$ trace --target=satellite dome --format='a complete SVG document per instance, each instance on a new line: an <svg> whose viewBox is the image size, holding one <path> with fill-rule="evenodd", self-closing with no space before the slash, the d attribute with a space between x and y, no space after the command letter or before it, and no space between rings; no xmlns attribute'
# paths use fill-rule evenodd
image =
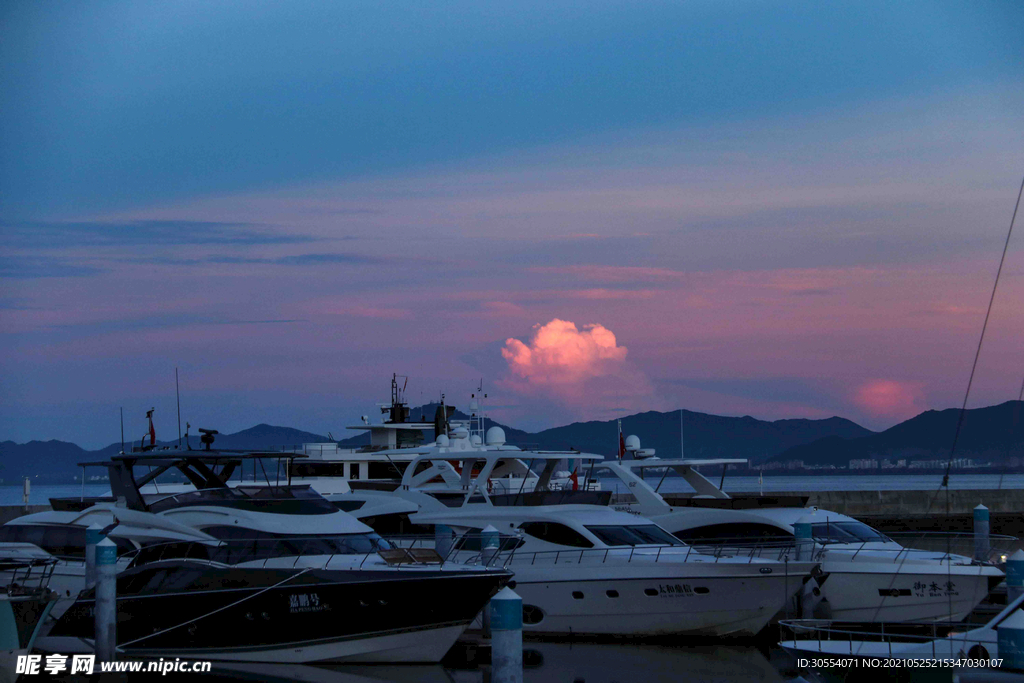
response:
<svg viewBox="0 0 1024 683"><path fill-rule="evenodd" d="M478 434L474 434L470 436L470 441L472 445L477 446L481 445L482 441Z"/></svg>
<svg viewBox="0 0 1024 683"><path fill-rule="evenodd" d="M436 445L440 447L446 447L450 445L449 439L446 435L442 434L437 437L436 441Z"/></svg>
<svg viewBox="0 0 1024 683"><path fill-rule="evenodd" d="M639 438L635 435L631 435L626 437L625 442L625 447L627 451L636 451L640 450L641 446Z"/></svg>
<svg viewBox="0 0 1024 683"><path fill-rule="evenodd" d="M486 431L486 444L490 446L500 446L504 444L506 439L504 431L501 427L493 426Z"/></svg>
<svg viewBox="0 0 1024 683"><path fill-rule="evenodd" d="M452 431L452 436L457 439L469 439L469 431L464 427L458 427Z"/></svg>

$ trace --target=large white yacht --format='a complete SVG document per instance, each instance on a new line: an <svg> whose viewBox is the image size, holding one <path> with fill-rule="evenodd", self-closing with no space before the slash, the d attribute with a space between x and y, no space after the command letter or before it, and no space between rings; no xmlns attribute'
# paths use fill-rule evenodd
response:
<svg viewBox="0 0 1024 683"><path fill-rule="evenodd" d="M555 492L562 504L545 504L547 475L565 457L595 463L601 456L571 452L530 453L531 460L545 463L536 491L522 496L493 493L485 482L505 459L500 452L422 454L412 461L396 492L357 491L347 494L354 514L373 524L386 516L405 515L418 532L434 531L433 545L440 553L461 561L499 562L515 572L514 587L524 601L524 630L535 633L631 636L682 634L719 636L756 634L801 588L818 563L797 561L784 550L703 553L677 539L649 519L598 505L573 503L573 496L584 498L594 492ZM439 482L442 472L456 470L455 460L461 467L458 489ZM488 534L498 533L495 550L488 553Z"/></svg>
<svg viewBox="0 0 1024 683"><path fill-rule="evenodd" d="M495 424L488 428L482 405L487 395L478 390L470 396L468 416L457 420L455 407L446 404L443 394L431 420L425 415L413 416L404 396L405 383L399 384L400 376L392 375L390 404L380 404L381 419L378 423L363 415L362 424L350 425L345 429L369 433L369 444L356 447L343 447L338 442L306 443L289 451L306 456L290 462L288 474L293 482L308 484L327 498L353 490L392 490L397 487L410 463L420 455L427 454L502 451L512 459L525 451L507 442L504 430ZM533 491L539 480L537 473L518 467L499 468L488 483L493 492L526 493ZM599 484L586 478L586 473L578 471L555 472L546 484L548 491L569 488L599 489ZM448 471L441 474L452 487L458 484L458 472Z"/></svg>
<svg viewBox="0 0 1024 683"><path fill-rule="evenodd" d="M372 662L439 661L491 597L512 577L503 568L445 562L433 552L395 548L366 526L307 487L281 484L227 486L227 481L238 465L280 454L194 451L117 456L108 464L114 502L99 502L84 509L41 512L11 521L1 529L8 541L36 542L57 555L67 555L70 537L82 537L88 524L100 524L124 549L118 581L119 649L136 656L183 656L232 661L367 661ZM94 595L85 588L83 563L71 558L62 562L65 601L74 600L39 646L58 652L73 652L90 632ZM186 477L196 488L188 492L145 494L142 489L168 470ZM47 541L63 538L64 547Z"/></svg>
<svg viewBox="0 0 1024 683"><path fill-rule="evenodd" d="M843 621L878 622L962 621L1005 575L994 565L945 551L942 541L930 543L936 550L909 549L876 529L846 515L815 508L766 506L746 503L751 499L734 500L695 468L745 464L747 460L686 460L649 458L640 460L607 461L600 464L622 482L631 499L615 504L616 509L638 513L654 520L682 541L700 546L735 547L769 541L796 545L796 524L809 524L814 557L821 560L822 575L815 579L818 585L816 604L805 603L808 615ZM673 506L657 491L669 471L683 478L697 492L690 506ZM659 484L653 487L643 476L644 470L660 470Z"/></svg>

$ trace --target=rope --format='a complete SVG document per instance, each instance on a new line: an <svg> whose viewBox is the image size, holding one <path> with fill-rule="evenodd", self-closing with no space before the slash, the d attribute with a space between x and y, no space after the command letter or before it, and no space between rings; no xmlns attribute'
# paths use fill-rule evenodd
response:
<svg viewBox="0 0 1024 683"><path fill-rule="evenodd" d="M197 618L191 619L176 625L119 645L119 648L127 647L142 641L171 631L186 625L197 622L205 618L234 607L242 603L258 596L268 591L275 589L312 570L314 568L310 567L304 569L297 573L286 578L278 583L260 590L235 602L207 613Z"/></svg>

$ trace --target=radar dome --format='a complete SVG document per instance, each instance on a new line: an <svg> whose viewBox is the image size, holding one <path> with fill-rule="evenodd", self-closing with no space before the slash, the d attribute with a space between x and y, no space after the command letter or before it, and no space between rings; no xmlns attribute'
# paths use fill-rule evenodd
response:
<svg viewBox="0 0 1024 683"><path fill-rule="evenodd" d="M469 431L464 427L459 427L453 430L452 435L457 439L468 439L469 435Z"/></svg>
<svg viewBox="0 0 1024 683"><path fill-rule="evenodd" d="M470 436L470 441L472 445L477 446L481 445L481 439L479 435L478 434L474 434Z"/></svg>
<svg viewBox="0 0 1024 683"><path fill-rule="evenodd" d="M446 435L442 434L437 437L436 441L436 445L440 447L446 447L450 445L449 439Z"/></svg>
<svg viewBox="0 0 1024 683"><path fill-rule="evenodd" d="M502 446L505 442L505 434L503 429L497 426L493 426L486 431L486 444L490 446Z"/></svg>
<svg viewBox="0 0 1024 683"><path fill-rule="evenodd" d="M639 438L635 435L631 435L626 437L625 442L625 446L626 450L631 451L638 451L641 447Z"/></svg>

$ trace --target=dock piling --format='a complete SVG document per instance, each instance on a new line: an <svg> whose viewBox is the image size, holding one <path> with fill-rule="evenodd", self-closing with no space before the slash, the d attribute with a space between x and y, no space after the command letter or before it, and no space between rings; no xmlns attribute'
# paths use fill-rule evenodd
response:
<svg viewBox="0 0 1024 683"><path fill-rule="evenodd" d="M522 600L512 589L505 587L491 599L488 609L492 629L491 642L491 683L523 683L522 614Z"/></svg>
<svg viewBox="0 0 1024 683"><path fill-rule="evenodd" d="M974 559L983 562L988 561L990 553L990 520L989 509L980 503L973 511L974 529Z"/></svg>
<svg viewBox="0 0 1024 683"><path fill-rule="evenodd" d="M104 538L95 545L96 567L95 606L95 649L97 658L101 661L114 661L117 641L116 632L116 609L117 547L109 538Z"/></svg>
<svg viewBox="0 0 1024 683"><path fill-rule="evenodd" d="M105 537L102 531L102 527L94 523L89 526L86 530L85 560L86 564L85 583L85 588L88 589L94 587L96 583L96 546Z"/></svg>
<svg viewBox="0 0 1024 683"><path fill-rule="evenodd" d="M1024 593L1024 550L1018 549L1007 559L1005 570L1007 590L1007 604L1011 603Z"/></svg>

